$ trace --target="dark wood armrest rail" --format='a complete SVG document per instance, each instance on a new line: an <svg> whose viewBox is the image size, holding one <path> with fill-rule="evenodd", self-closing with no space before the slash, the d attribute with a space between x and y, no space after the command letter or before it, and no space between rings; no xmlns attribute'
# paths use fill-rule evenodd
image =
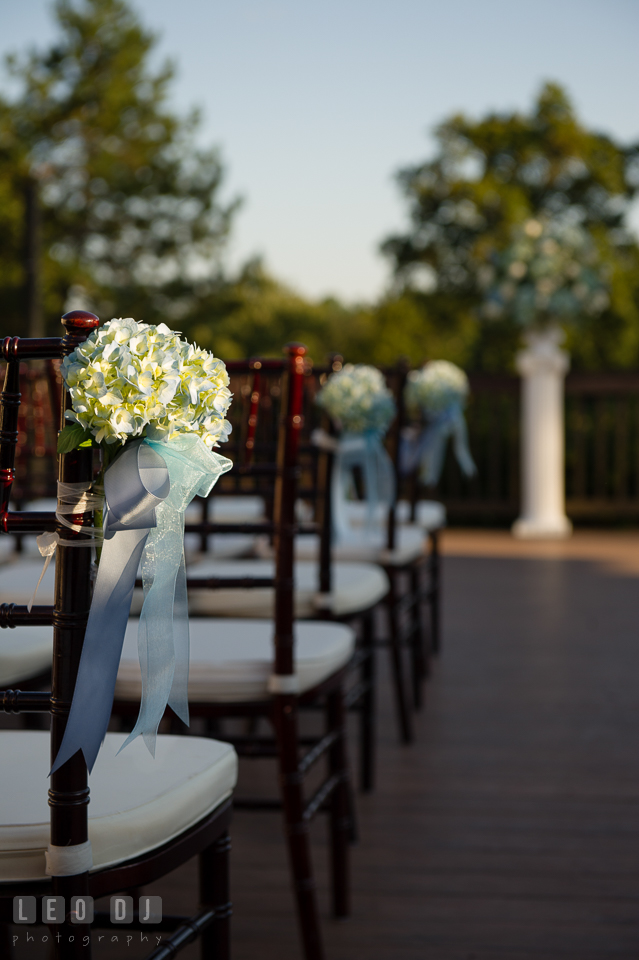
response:
<svg viewBox="0 0 639 960"><path fill-rule="evenodd" d="M8 690L4 691L0 691L0 712L17 714L27 712L43 713L50 712L51 704L51 693L47 692L24 692L17 690Z"/></svg>
<svg viewBox="0 0 639 960"><path fill-rule="evenodd" d="M9 361L35 359L53 359L62 357L64 353L62 345L62 338L33 338L5 337L2 342L2 359Z"/></svg>
<svg viewBox="0 0 639 960"><path fill-rule="evenodd" d="M25 605L17 605L13 603L4 603L0 605L0 628L12 628L29 625L49 626L53 624L53 617L54 607L45 605L33 606L30 612Z"/></svg>
<svg viewBox="0 0 639 960"><path fill-rule="evenodd" d="M24 512L9 512L4 514L1 518L1 531L8 534L17 533L34 533L38 534L47 531L55 531L56 527L56 517L55 512L22 511Z"/></svg>

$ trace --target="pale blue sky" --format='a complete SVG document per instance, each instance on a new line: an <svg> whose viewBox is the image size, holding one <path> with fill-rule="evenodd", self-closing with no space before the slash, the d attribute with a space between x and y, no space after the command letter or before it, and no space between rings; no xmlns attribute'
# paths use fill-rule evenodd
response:
<svg viewBox="0 0 639 960"><path fill-rule="evenodd" d="M528 109L543 80L552 78L566 85L585 122L624 141L639 139L639 2L628 0L334 0L134 0L145 23L161 34L160 55L171 55L179 66L173 95L177 106L201 105L204 115L203 140L220 146L227 170L225 193L244 195L245 204L237 219L229 256L231 265L259 252L276 275L310 297L333 293L349 300L376 296L388 281L388 267L376 251L381 238L405 224L405 209L392 177L396 168L424 158L432 147L428 134L441 119L458 110L477 117L489 110ZM0 0L0 52L46 42L54 35L49 0Z"/></svg>

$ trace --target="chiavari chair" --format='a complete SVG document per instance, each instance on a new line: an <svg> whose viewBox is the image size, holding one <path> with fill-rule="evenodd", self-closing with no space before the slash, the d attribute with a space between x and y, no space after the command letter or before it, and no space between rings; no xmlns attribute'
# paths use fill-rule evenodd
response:
<svg viewBox="0 0 639 960"><path fill-rule="evenodd" d="M332 562L330 551L324 550L324 560L295 560L294 612L297 619L332 620L354 626L359 636L358 647L353 665L358 680L347 692L347 707L359 714L359 777L362 790L371 791L374 781L374 613L389 592L388 578L380 567L370 562L346 561ZM239 468L224 477L209 500L219 516L219 523L186 524L187 536L207 537L214 531L219 543L225 539L219 531L253 532L257 543L268 543L268 556L262 559L228 560L213 556L207 560L202 557L189 568L190 582L200 581L200 588L190 591L189 608L191 616L268 617L273 615L275 600L273 587L267 585L274 572L271 538L263 536L264 524L255 525L255 519L273 506L268 488L262 488L262 497L257 497L247 485ZM300 481L298 485L296 507L307 497L312 501L310 529L330 531L330 466L325 454L311 440L317 415L312 388L312 367L308 360L305 365L302 426L300 432ZM239 465L246 456L250 460L259 423L268 418L268 405L272 402L264 372L265 361L253 360L251 377L233 381L243 368L241 362L232 361L228 364L235 396L244 401L244 414L235 425L235 452ZM207 590L203 581L215 582L216 590ZM139 593L134 602L140 609L142 598ZM254 519L242 524L239 518L248 516ZM265 586L255 585L254 578L261 578ZM304 534L303 517L297 532Z"/></svg>
<svg viewBox="0 0 639 960"><path fill-rule="evenodd" d="M225 451L235 462L234 468L220 480L221 495L259 497L272 506L271 519L240 523L207 523L199 527L187 524L187 531L208 536L229 533L269 534L274 544L274 561L269 570L247 569L239 576L219 576L193 577L193 568L187 571L190 607L200 594L239 590L244 598L250 591L271 590L273 598L272 619L256 618L193 617L190 624L192 643L189 704L192 715L217 723L240 717L251 720L251 728L242 735L224 734L243 758L275 758L279 773L280 797L235 798L236 809L281 810L305 960L320 960L324 957L308 827L317 813L327 812L330 837L330 870L333 915L344 918L349 912L348 848L352 837L345 728L346 688L355 649L354 632L345 625L318 620L295 620L294 540L297 527L295 507L303 417L304 347L295 344L287 346L287 360L234 361L227 364L236 398L234 436ZM127 635L116 690L114 711L125 718L138 694L141 676L133 655L134 629ZM315 735L300 734L300 711L306 707L323 712L324 729ZM321 781L308 796L304 782L322 759L328 767ZM238 382L247 381L251 387L243 404ZM268 720L272 735L260 735L259 720Z"/></svg>
<svg viewBox="0 0 639 960"><path fill-rule="evenodd" d="M0 691L0 711L11 713L51 713L51 732L6 730L0 732L0 767L3 783L0 811L0 936L4 937L3 956L12 956L8 926L13 920L13 898L37 897L39 923L42 898L59 897L57 923L39 937L55 960L91 960L90 926L78 925L79 906L72 898L99 898L135 888L159 878L198 854L200 865L200 906L194 917L164 915L160 931L169 933L148 957L167 960L200 936L203 957L229 958L230 911L228 883L229 826L237 760L232 746L203 738L158 737L155 761L138 739L116 758L123 737L108 733L90 779L81 750L50 775L47 812L47 771L61 744L71 704L91 600L90 549L72 549L82 533L61 524L53 512L9 512L19 409L19 363L30 359L59 358L73 351L99 324L97 316L76 310L61 318L67 333L62 339L5 339L1 348L7 371L1 399L0 448L0 530L5 534L55 532L58 538L53 605L22 606L11 603L0 606L0 626L27 630L34 627L53 628L52 691ZM86 447L59 456L59 482L89 486L93 479L92 448ZM108 913L97 911L91 927L101 929L114 926ZM73 514L74 527L93 527L92 513ZM127 929L149 932L136 912Z"/></svg>
<svg viewBox="0 0 639 960"><path fill-rule="evenodd" d="M421 686L427 665L422 605L427 596L421 583L425 558L425 539L423 531L415 526L398 525L394 501L388 509L378 505L379 538L354 538L352 542L333 543L330 477L335 465L337 442L329 436L331 428L327 417L320 412L313 399L329 375L341 369L343 359L335 354L328 367L314 367L309 408L315 411L315 421L321 438L319 455L323 462L322 469L326 475L323 520L319 536L304 538L298 548L298 557L318 556L322 569L321 577L328 586L336 562L345 561L374 563L385 572L389 586L384 602L387 615L387 636L376 642L390 651L393 686L401 740L410 743L413 736L411 701L407 672L410 677L415 705L421 705ZM403 393L406 371L402 364L384 372L393 390L399 413L390 428L387 444L398 481L399 423L402 417ZM354 501L347 506L354 528L365 521L368 506L362 501ZM405 650L409 651L409 664L405 663Z"/></svg>

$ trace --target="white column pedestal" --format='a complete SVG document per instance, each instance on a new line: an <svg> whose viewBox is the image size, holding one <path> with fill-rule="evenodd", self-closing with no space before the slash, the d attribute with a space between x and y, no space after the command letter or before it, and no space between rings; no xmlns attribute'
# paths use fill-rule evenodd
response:
<svg viewBox="0 0 639 960"><path fill-rule="evenodd" d="M525 336L526 347L517 357L517 368L522 378L521 413L521 450L522 494L521 515L512 527L513 535L520 538L562 538L570 535L572 527L565 513L564 456L564 378L569 366L569 355L559 347L564 335L557 327L529 333Z"/></svg>

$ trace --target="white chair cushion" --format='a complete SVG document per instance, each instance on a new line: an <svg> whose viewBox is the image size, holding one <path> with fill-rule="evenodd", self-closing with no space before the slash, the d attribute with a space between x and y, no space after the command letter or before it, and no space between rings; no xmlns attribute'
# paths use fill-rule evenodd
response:
<svg viewBox="0 0 639 960"><path fill-rule="evenodd" d="M444 505L438 501L426 500L421 500L416 503L415 523L427 530L438 529L446 525L446 510ZM368 506L365 501L349 501L346 505L346 512L348 521L355 526L360 526L366 523L369 517ZM398 523L405 524L413 523L410 519L411 508L409 501L401 500L396 503L396 518ZM378 504L374 514L374 519L383 526L386 522L388 514L387 506Z"/></svg>
<svg viewBox="0 0 639 960"><path fill-rule="evenodd" d="M295 616L303 618L315 616L319 608L330 610L334 616L347 616L370 608L382 600L388 592L389 584L385 573L373 563L333 563L333 590L327 597L318 594L318 571L316 562L297 562L295 568L296 585ZM194 615L269 617L273 615L274 593L272 588L259 589L199 590L190 591L189 610ZM42 570L42 562L25 560L0 568L0 601L25 605L29 602ZM213 559L203 561L188 568L188 577L274 577L274 563L269 560L217 561ZM36 604L54 604L54 563L52 562L46 572L36 598ZM141 590L135 590L131 610L132 615L139 615L144 597Z"/></svg>
<svg viewBox="0 0 639 960"><path fill-rule="evenodd" d="M437 530L446 526L446 510L445 505L437 501L427 500L421 500L416 503L415 520L416 524L428 531ZM411 507L408 501L402 500L397 503L396 517L399 523L406 524L410 523L410 519Z"/></svg>
<svg viewBox="0 0 639 960"><path fill-rule="evenodd" d="M265 505L263 499L258 496L214 496L210 499L208 516L213 521L220 523L233 523L250 522L263 519L265 511ZM196 501L189 505L185 513L186 523L200 523L202 515L202 504Z"/></svg>
<svg viewBox="0 0 639 960"><path fill-rule="evenodd" d="M127 734L108 734L90 778L89 831L95 869L127 861L155 849L194 825L218 806L231 794L237 779L237 757L231 745L212 740L193 737L158 736L154 760L140 737L115 757ZM0 768L3 782L0 809L0 882L45 879L45 854L49 841L48 773L50 768L50 738L48 733L32 731L1 731L0 736Z"/></svg>
<svg viewBox="0 0 639 960"><path fill-rule="evenodd" d="M316 617L318 609L328 609L334 616L347 616L372 608L385 597L389 589L388 578L382 569L371 563L335 563L332 568L332 592L326 596L318 594L319 576L317 562L302 561L295 564L295 617L302 618ZM272 617L274 608L274 588L239 589L239 588L217 590L190 590L189 595L189 611L193 616ZM274 562L270 560L253 560L224 562L204 560L187 568L187 577L194 579L205 579L211 577L259 577L268 578L274 576ZM142 600L141 590L135 592L132 608L134 615L140 612Z"/></svg>
<svg viewBox="0 0 639 960"><path fill-rule="evenodd" d="M207 555L224 558L240 558L254 555L255 536L248 534L216 534L207 536ZM185 550L187 556L199 553L201 549L201 540L198 534L186 533L185 538Z"/></svg>
<svg viewBox="0 0 639 960"><path fill-rule="evenodd" d="M4 564L10 562L19 556L16 552L16 544L13 536L0 535L0 564Z"/></svg>
<svg viewBox="0 0 639 960"><path fill-rule="evenodd" d="M191 652L189 682L189 699L195 702L254 702L270 699L267 683L273 671L273 622L269 620L243 619L195 619L190 621ZM300 693L309 690L343 667L352 657L355 646L355 634L349 627L336 623L307 621L295 623L295 667ZM134 700L140 698L140 673L137 649L137 621L131 620L127 629L116 687L116 698Z"/></svg>
<svg viewBox="0 0 639 960"><path fill-rule="evenodd" d="M51 626L26 626L13 629L0 630L0 690L27 680L45 672L51 668L52 662L53 632Z"/></svg>
<svg viewBox="0 0 639 960"><path fill-rule="evenodd" d="M424 530L415 524L396 527L396 548L390 551L386 547L386 529L382 526L371 532L366 530L364 526L353 528L352 540L334 545L332 549L333 559L339 561L362 561L400 566L412 562L424 554L426 542ZM295 555L297 560L311 560L317 558L319 551L319 535L299 535L295 540ZM266 538L258 537L256 543L256 552L260 557L272 556L272 547Z"/></svg>
<svg viewBox="0 0 639 960"><path fill-rule="evenodd" d="M0 568L0 603L14 603L20 605L26 605L30 600L43 569L44 561L39 555L39 558L20 560ZM39 588L35 603L39 605L52 605L54 601L55 564L54 559L50 564Z"/></svg>

